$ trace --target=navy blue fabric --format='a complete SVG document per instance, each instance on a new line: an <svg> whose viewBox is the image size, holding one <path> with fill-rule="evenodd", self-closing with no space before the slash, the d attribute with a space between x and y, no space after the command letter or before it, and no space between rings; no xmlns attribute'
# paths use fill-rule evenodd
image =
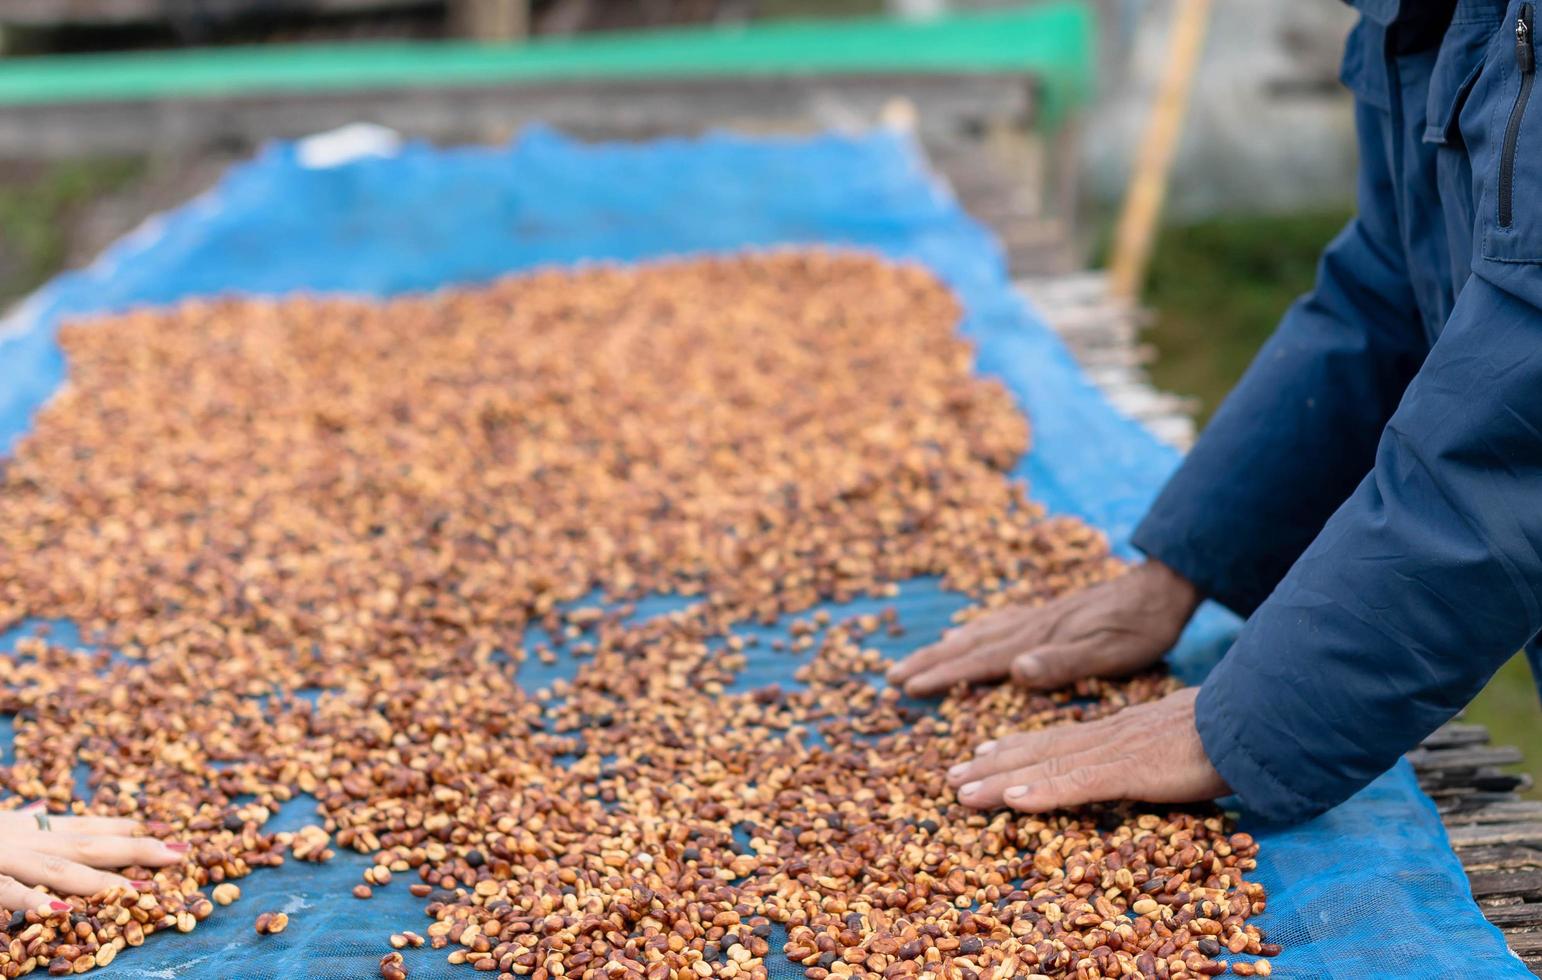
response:
<svg viewBox="0 0 1542 980"><path fill-rule="evenodd" d="M1500 224L1497 191L1505 129L1522 89L1515 29L1523 4L1462 3L1439 45L1397 55L1399 23L1383 24L1368 14L1351 38L1343 77L1355 92L1360 151L1359 213L1323 256L1315 290L1293 307L1135 533L1136 547L1187 574L1207 594L1251 618L1198 697L1198 724L1208 754L1245 806L1280 820L1298 820L1322 812L1359 790L1468 702L1495 671L1542 628L1542 95L1520 117L1512 223Z"/></svg>

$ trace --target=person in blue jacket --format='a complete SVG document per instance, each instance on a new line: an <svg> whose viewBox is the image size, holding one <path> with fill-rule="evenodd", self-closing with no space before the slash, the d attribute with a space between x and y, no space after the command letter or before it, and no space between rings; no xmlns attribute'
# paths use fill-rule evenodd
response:
<svg viewBox="0 0 1542 980"><path fill-rule="evenodd" d="M1294 305L1160 495L1133 538L1148 560L1114 581L1036 608L1011 608L973 622L895 666L890 679L916 695L1003 677L1042 688L1151 666L1169 649L1202 598L1216 599L1248 619L1234 645L1204 684L1098 722L997 738L948 773L965 804L1036 811L1119 797L1177 803L1233 793L1252 811L1287 822L1309 818L1348 798L1470 701L1495 671L1542 630L1542 93L1534 93L1538 63L1536 5L1518 0L1357 0L1361 16L1348 44L1341 77L1354 94L1360 158L1358 214L1324 252L1314 290Z"/></svg>

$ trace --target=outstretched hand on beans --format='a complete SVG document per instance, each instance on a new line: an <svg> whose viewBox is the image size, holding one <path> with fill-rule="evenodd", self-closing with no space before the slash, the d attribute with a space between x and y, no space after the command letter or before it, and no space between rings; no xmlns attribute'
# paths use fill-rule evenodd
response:
<svg viewBox="0 0 1542 980"><path fill-rule="evenodd" d="M141 891L151 886L149 881L134 880L106 869L156 868L179 864L187 859L189 844L136 835L143 828L153 833L168 829L121 818L59 816L38 818L39 809L0 813L0 884L0 908L16 911L65 911L70 907L58 897L65 895L92 895L114 888Z"/></svg>
<svg viewBox="0 0 1542 980"><path fill-rule="evenodd" d="M938 643L918 651L890 669L888 679L914 697L941 693L962 682L1012 681L1038 689L1056 689L1087 677L1126 675L1154 665L1174 644L1201 600L1193 585L1159 562L1147 562L1112 580L1036 607L1010 606L946 633ZM1136 799L1152 802L1189 802L1222 796L1229 791L1204 752L1194 721L1195 689L1186 689L1097 721L1009 735L977 746L974 757L949 769L948 780L966 805L984 809L1004 806L1035 812L1116 799Z"/></svg>

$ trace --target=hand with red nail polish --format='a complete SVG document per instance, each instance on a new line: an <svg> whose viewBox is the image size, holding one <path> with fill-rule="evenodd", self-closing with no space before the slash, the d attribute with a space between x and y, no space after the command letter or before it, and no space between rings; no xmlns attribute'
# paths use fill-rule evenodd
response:
<svg viewBox="0 0 1542 980"><path fill-rule="evenodd" d="M92 895L112 889L147 891L154 883L143 879L133 880L106 869L129 868L160 868L184 863L190 848L186 843L134 836L141 826L136 821L117 818L58 816L39 822L37 805L16 811L0 812L0 839L6 846L0 850L0 908L15 911L34 909L47 913L69 912L71 905L58 899L59 895Z"/></svg>
<svg viewBox="0 0 1542 980"><path fill-rule="evenodd" d="M1058 726L1006 736L979 746L973 759L949 769L947 779L965 805L986 810L1004 806L1027 812L1040 812L1098 802L1126 799L1157 803L1189 803L1224 796L1230 791L1208 759L1194 723L1194 703L1199 688L1186 688L1153 702L1131 706L1100 720Z"/></svg>

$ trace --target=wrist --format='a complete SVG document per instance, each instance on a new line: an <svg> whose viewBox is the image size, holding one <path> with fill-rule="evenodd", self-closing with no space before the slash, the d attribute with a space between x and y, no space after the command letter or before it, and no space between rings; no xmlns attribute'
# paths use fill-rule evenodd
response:
<svg viewBox="0 0 1542 980"><path fill-rule="evenodd" d="M1190 580L1159 560L1148 559L1133 570L1161 601L1163 605L1180 614L1185 621L1192 616L1205 597Z"/></svg>

